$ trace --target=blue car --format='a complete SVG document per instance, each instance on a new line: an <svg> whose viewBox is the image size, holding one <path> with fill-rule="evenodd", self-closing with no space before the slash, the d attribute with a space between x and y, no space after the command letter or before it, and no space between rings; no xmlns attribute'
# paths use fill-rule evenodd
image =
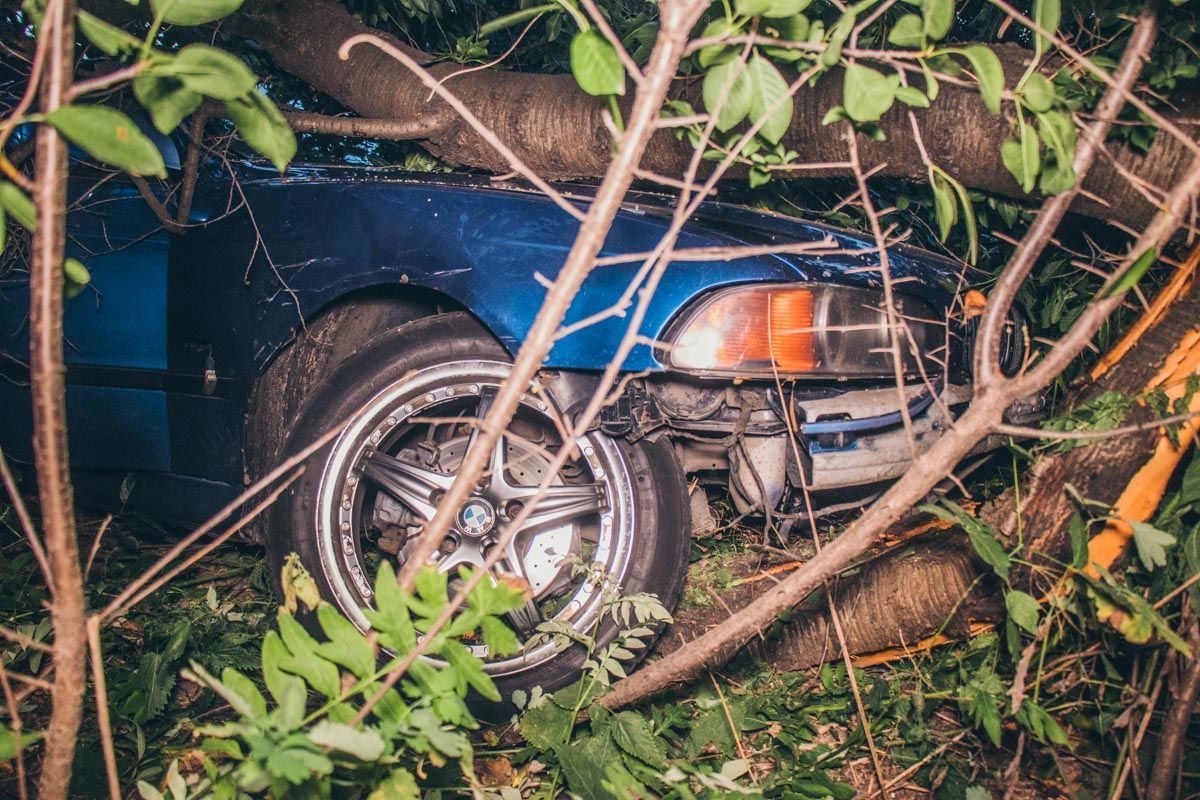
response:
<svg viewBox="0 0 1200 800"><path fill-rule="evenodd" d="M346 167L293 167L284 178L254 162L204 165L183 231L167 232L131 182L79 161L72 168L69 251L91 269L91 286L68 302L65 322L70 450L81 498L120 497L127 505L187 521L201 518L234 498L252 481L344 420L346 430L314 456L257 530L276 577L288 553L297 553L327 598L364 629L379 559L403 561L454 475L576 235L578 222L531 188L481 178ZM608 403L500 561L530 600L510 621L527 645L520 654L487 662L502 691L563 686L578 676L584 652L534 635L537 625L552 619L606 642L619 631L603 607L604 586L655 594L670 609L680 594L688 560L692 504L709 487L726 487L737 513L827 511L859 504L899 475L970 400L970 329L959 310L960 264L901 245L889 251L904 331L900 368L909 384L898 392L873 242L857 233L726 204L708 203L687 225ZM524 506L563 441L564 427L591 397L625 333L644 261L670 224L671 197L631 193L535 384L529 387L480 487L462 509L436 560L446 572L481 563L502 524ZM0 445L15 460L30 459L27 267L16 258L0 274ZM1005 367L1017 368L1024 354L1021 331L1014 325L1004 351ZM565 197L583 210L590 203L587 187L562 186ZM177 142L156 136L168 166L179 166Z"/></svg>

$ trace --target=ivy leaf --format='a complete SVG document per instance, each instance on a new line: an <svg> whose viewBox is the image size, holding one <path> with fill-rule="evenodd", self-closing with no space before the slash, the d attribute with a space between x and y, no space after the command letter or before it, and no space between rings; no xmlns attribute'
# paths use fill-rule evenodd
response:
<svg viewBox="0 0 1200 800"><path fill-rule="evenodd" d="M1082 570L1088 563L1089 551L1088 528L1080 515L1076 512L1069 522L1069 531L1072 549L1072 556L1071 567L1076 570Z"/></svg>
<svg viewBox="0 0 1200 800"><path fill-rule="evenodd" d="M1012 590L1005 593L1005 601L1008 617L1021 628L1031 634L1036 633L1038 626L1038 620L1040 612L1040 606L1037 600L1025 592L1018 590Z"/></svg>
<svg viewBox="0 0 1200 800"><path fill-rule="evenodd" d="M1040 28L1051 34L1056 33L1061 17L1061 0L1035 0L1034 7L1034 22ZM1037 58L1041 58L1052 44L1048 38L1040 34L1035 34L1035 51Z"/></svg>
<svg viewBox="0 0 1200 800"><path fill-rule="evenodd" d="M921 17L915 14L909 13L901 17L892 28L888 36L887 41L894 46L908 48L919 48L923 46L925 40L924 25Z"/></svg>
<svg viewBox="0 0 1200 800"><path fill-rule="evenodd" d="M125 114L108 107L92 105L69 105L61 107L47 116L46 120L71 142L98 160L137 176L151 175L165 178L167 174L160 151Z"/></svg>
<svg viewBox="0 0 1200 800"><path fill-rule="evenodd" d="M893 104L895 97L895 87L885 75L871 68L856 63L848 66L844 74L844 104L846 112L851 119L861 122L876 122Z"/></svg>
<svg viewBox="0 0 1200 800"><path fill-rule="evenodd" d="M183 26L193 26L202 25L215 21L231 14L241 7L243 0L150 0L151 9L156 16L161 16L165 23Z"/></svg>
<svg viewBox="0 0 1200 800"><path fill-rule="evenodd" d="M939 40L945 37L949 31L954 21L954 0L922 0L921 4L924 20L923 28L925 35L934 40Z"/></svg>
<svg viewBox="0 0 1200 800"><path fill-rule="evenodd" d="M978 81L983 102L991 113L996 114L1000 113L1001 101L1004 85L1004 73L999 59L993 51L985 45L973 45L962 49L962 54L969 61Z"/></svg>
<svg viewBox="0 0 1200 800"><path fill-rule="evenodd" d="M754 90L745 64L735 59L710 69L704 77L702 93L705 108L710 113L717 113L716 128L722 132L727 131L742 121L750 112Z"/></svg>
<svg viewBox="0 0 1200 800"><path fill-rule="evenodd" d="M766 120L759 130L759 135L774 144L778 143L788 129L793 115L793 100L788 95L788 85L776 66L762 56L756 55L749 61L747 72L752 87L750 113L751 121L757 123L766 116Z"/></svg>
<svg viewBox="0 0 1200 800"><path fill-rule="evenodd" d="M133 92L138 101L149 113L154 127L162 133L168 133L177 127L185 117L194 112L203 101L203 96L187 88L181 79L145 72L133 79Z"/></svg>
<svg viewBox="0 0 1200 800"><path fill-rule="evenodd" d="M366 762L374 762L382 756L385 748L384 741L378 732L370 728L357 729L345 724L337 723L324 719L313 726L308 733L309 740L320 746L346 753Z"/></svg>
<svg viewBox="0 0 1200 800"><path fill-rule="evenodd" d="M249 145L272 162L278 171L283 172L296 152L296 141L294 135L277 107L268 99L256 91L252 91L245 96L226 101L226 108L240 133Z"/></svg>
<svg viewBox="0 0 1200 800"><path fill-rule="evenodd" d="M573 39L570 46L570 64L572 72L579 86L587 93L594 96L623 95L625 91L625 73L614 45L596 28L590 28L577 34Z"/></svg>
<svg viewBox="0 0 1200 800"><path fill-rule="evenodd" d="M202 44L192 44L183 48L169 61L155 68L154 73L176 77L191 91L221 100L228 100L243 96L255 88L258 79L240 59L220 49Z"/></svg>
<svg viewBox="0 0 1200 800"><path fill-rule="evenodd" d="M1133 532L1133 538L1139 558L1147 570L1152 570L1156 567L1166 566L1166 548L1176 543L1175 537L1147 523L1128 520Z"/></svg>

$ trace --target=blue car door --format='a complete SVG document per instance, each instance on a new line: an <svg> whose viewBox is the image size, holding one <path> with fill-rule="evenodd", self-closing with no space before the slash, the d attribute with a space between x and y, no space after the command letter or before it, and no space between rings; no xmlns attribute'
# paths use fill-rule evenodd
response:
<svg viewBox="0 0 1200 800"><path fill-rule="evenodd" d="M72 466L124 470L169 470L170 452L164 384L167 374L166 294L170 237L130 180L122 176L103 173L80 161L72 161L67 253L85 263L93 279L81 294L65 302L64 355L67 366L67 412ZM28 265L17 262L0 279L0 434L0 444L19 459L28 460L30 453L31 420L27 372L28 352ZM159 137L169 164L179 162L171 142Z"/></svg>

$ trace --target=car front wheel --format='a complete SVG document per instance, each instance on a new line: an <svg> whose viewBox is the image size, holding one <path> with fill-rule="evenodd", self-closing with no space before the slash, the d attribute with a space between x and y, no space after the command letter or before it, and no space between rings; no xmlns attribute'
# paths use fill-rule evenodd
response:
<svg viewBox="0 0 1200 800"><path fill-rule="evenodd" d="M285 555L296 551L327 599L362 629L369 627L363 610L372 606L374 574L381 558L403 564L454 478L499 387L511 371L510 360L502 347L467 314L451 313L417 320L384 332L328 369L302 404L283 452L297 452L341 421L351 420L336 440L310 458L306 470L277 507L268 523L267 546L277 581ZM620 632L603 604L617 586L621 595L651 592L670 610L678 598L686 568L688 517L683 474L668 442L630 444L595 431L585 434L501 555L495 572L526 590L527 603L507 618L524 645L517 655L490 659L483 645L474 647L503 695L539 686L549 692L579 678L585 656L583 647L535 636L537 627L548 620L567 624L583 637L604 645ZM562 399L552 383L532 385L490 457L483 479L455 515L455 522L435 557L437 569L456 575L461 567L478 568L499 544L501 531L531 500L563 443Z"/></svg>

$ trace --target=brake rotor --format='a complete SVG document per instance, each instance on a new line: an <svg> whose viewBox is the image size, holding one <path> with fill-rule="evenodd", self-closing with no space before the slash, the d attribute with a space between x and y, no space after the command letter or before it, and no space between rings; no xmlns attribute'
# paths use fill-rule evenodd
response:
<svg viewBox="0 0 1200 800"><path fill-rule="evenodd" d="M536 601L553 595L570 581L570 562L580 553L581 527L577 522L565 524L534 531L520 531L514 541L514 548L519 555L524 575L518 576L526 580ZM385 492L377 492L374 505L374 523L381 533L378 543L381 549L403 560L411 550L422 524L404 505ZM507 478L516 485L538 486L549 468L549 461L536 449L509 438L506 442L507 452ZM469 435L462 435L435 447L423 442L423 454L411 449L395 455L403 460L412 457L413 463L447 474L456 474L465 456ZM447 539L451 548L457 540L456 533L450 533ZM564 485L560 475L550 485ZM434 557L440 560L440 553Z"/></svg>

